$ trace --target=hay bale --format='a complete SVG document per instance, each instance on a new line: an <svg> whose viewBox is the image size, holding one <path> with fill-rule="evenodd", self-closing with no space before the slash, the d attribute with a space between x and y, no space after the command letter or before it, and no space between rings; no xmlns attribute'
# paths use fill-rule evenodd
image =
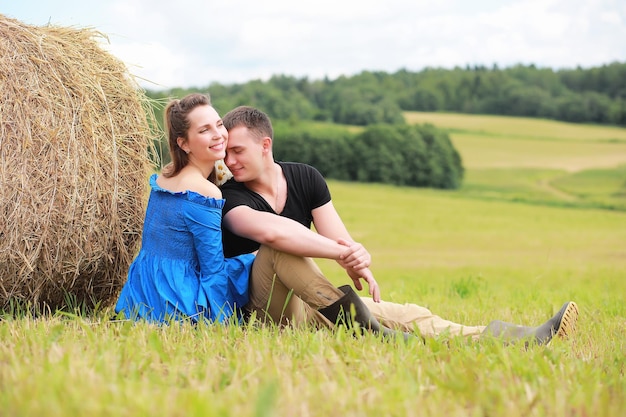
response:
<svg viewBox="0 0 626 417"><path fill-rule="evenodd" d="M146 201L147 176L153 167L150 158L152 117L145 96L128 73L124 64L102 49L97 40L105 37L94 30L46 26L30 26L0 15L0 307L6 311L14 301L38 311L81 305L111 305L124 283L129 265L138 248Z"/></svg>

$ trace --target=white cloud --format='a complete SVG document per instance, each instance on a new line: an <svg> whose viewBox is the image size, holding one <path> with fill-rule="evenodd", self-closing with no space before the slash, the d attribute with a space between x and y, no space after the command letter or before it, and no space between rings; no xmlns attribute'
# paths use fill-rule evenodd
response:
<svg viewBox="0 0 626 417"><path fill-rule="evenodd" d="M464 0L416 1L388 0L326 0L290 2L278 0L255 2L239 0L215 2L192 0L117 0L109 2L84 3L77 0L59 0L54 4L34 5L35 0L23 0L0 7L17 18L35 24L45 24L49 20L59 24L91 26L109 35L111 52L127 63L131 72L157 84L143 83L147 88L183 86L205 86L212 82L229 83L268 78L276 73L314 79L354 74L364 70L395 71L402 68L416 71L428 66L498 65L503 67L520 63L558 68L601 65L615 60L626 61L626 2L619 0L488 0L470 3Z"/></svg>

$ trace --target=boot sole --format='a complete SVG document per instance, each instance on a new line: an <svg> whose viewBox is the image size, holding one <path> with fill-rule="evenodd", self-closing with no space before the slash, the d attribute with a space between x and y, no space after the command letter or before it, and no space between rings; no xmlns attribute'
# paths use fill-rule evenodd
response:
<svg viewBox="0 0 626 417"><path fill-rule="evenodd" d="M564 305L561 309L561 318L557 328L556 327L555 336L563 339L574 334L579 313L577 304L573 300Z"/></svg>

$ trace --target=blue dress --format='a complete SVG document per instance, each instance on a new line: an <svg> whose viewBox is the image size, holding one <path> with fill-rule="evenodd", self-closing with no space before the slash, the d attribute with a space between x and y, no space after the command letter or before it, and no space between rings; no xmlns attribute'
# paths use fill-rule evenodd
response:
<svg viewBox="0 0 626 417"><path fill-rule="evenodd" d="M248 302L248 282L254 255L250 254L229 258L223 257L221 221L224 200L205 197L193 191L181 192L172 192L159 187L156 182L157 175L153 174L150 179L151 190L143 227L142 244L140 251L130 266L127 281L123 287L115 309L116 313L123 312L127 318L142 318L152 321L163 322L173 319L189 318L193 321L206 320L224 322Z"/></svg>

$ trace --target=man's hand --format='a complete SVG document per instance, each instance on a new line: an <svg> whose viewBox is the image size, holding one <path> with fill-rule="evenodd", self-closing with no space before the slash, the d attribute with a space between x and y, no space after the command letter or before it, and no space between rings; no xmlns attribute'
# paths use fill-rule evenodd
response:
<svg viewBox="0 0 626 417"><path fill-rule="evenodd" d="M351 268L346 269L348 274L353 281L354 285L357 290L362 290L363 287L360 281L362 278L366 281L369 287L369 294L371 295L374 302L380 302L380 289L374 277L372 272L368 268L364 268L359 270L355 270Z"/></svg>
<svg viewBox="0 0 626 417"><path fill-rule="evenodd" d="M347 247L346 251L341 254L340 258L337 262L346 269L352 269L359 270L364 268L368 268L371 264L371 256L362 244L355 242L353 242L340 238L336 242Z"/></svg>

